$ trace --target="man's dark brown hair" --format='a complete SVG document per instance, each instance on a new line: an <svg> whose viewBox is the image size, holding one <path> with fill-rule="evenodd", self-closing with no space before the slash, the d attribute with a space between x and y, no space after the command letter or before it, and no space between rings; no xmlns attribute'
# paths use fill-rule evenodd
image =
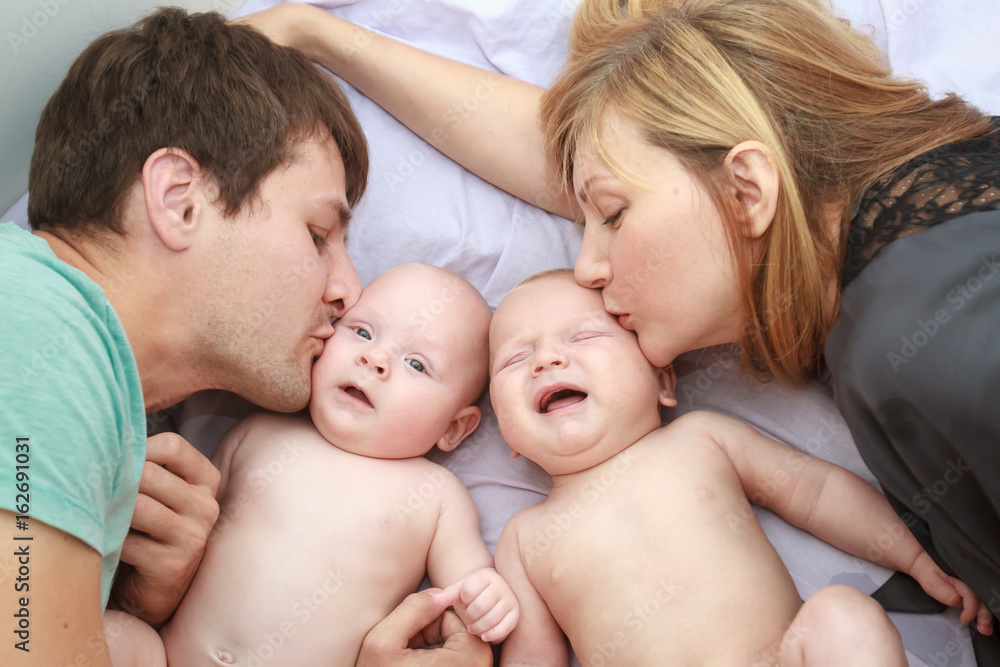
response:
<svg viewBox="0 0 1000 667"><path fill-rule="evenodd" d="M279 46L249 26L228 23L219 13L190 14L177 8L159 10L127 28L107 33L90 44L71 66L68 74L41 114L30 168L28 216L33 230L44 224L84 233L106 229L124 235L123 210L128 192L139 177L148 155L165 146L188 151L219 184L219 202L228 217L256 202L263 178L292 157L297 144L320 131L329 131L338 146L346 169L346 193L350 206L355 205L365 190L369 158L363 132L345 97L336 84L295 50Z"/></svg>

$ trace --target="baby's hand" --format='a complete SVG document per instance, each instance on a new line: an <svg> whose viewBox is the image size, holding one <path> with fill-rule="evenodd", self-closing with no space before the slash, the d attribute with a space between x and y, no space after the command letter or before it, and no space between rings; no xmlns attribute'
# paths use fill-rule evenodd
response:
<svg viewBox="0 0 1000 667"><path fill-rule="evenodd" d="M961 617L962 623L968 623L976 618L978 631L986 636L993 633L993 616L989 609L966 584L942 571L925 550L914 562L909 573L922 587L930 595L939 601L950 606L963 606Z"/></svg>
<svg viewBox="0 0 1000 667"><path fill-rule="evenodd" d="M455 594L454 609L466 624L470 634L480 636L484 641L494 643L501 641L507 637L516 625L519 615L519 609L515 595L508 585L493 567L478 570L446 588L443 594Z"/></svg>

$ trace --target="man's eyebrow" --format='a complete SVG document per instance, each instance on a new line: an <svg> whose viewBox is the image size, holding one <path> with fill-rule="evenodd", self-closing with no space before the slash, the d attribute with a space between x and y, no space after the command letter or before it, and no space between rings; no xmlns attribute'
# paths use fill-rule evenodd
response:
<svg viewBox="0 0 1000 667"><path fill-rule="evenodd" d="M351 210L348 206L342 199L334 197L323 197L317 201L318 207L331 210L334 215L335 221L339 226L341 230L346 230L349 224L352 214Z"/></svg>

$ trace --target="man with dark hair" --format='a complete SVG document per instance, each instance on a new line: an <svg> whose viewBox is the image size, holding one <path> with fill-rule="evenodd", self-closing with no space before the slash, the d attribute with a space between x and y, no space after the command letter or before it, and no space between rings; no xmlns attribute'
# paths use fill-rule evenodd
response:
<svg viewBox="0 0 1000 667"><path fill-rule="evenodd" d="M13 639L2 642L0 664L109 664L101 616L109 601L157 627L170 617L190 582L218 513L216 469L175 433L146 437L146 413L169 406L201 389L222 387L270 410L296 411L309 401L311 367L332 331L331 321L357 300L361 285L343 246L350 210L364 192L368 166L367 147L360 127L340 89L295 51L278 46L249 26L226 23L222 16L162 9L128 28L100 37L79 56L40 117L29 180L31 234L10 223L0 225L0 349L4 350L0 403L0 540L0 581L13 588ZM428 622L441 614L422 598L408 608L413 613L380 634L377 665L395 643L394 632L410 632L416 615ZM125 566L111 585L120 558Z"/></svg>

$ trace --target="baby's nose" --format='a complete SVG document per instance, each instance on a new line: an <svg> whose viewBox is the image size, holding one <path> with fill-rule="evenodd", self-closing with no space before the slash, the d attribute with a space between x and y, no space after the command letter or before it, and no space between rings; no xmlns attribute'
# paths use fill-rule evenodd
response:
<svg viewBox="0 0 1000 667"><path fill-rule="evenodd" d="M388 360L385 356L374 351L368 351L359 356L361 365L366 366L381 378L387 378L389 374L389 365Z"/></svg>

